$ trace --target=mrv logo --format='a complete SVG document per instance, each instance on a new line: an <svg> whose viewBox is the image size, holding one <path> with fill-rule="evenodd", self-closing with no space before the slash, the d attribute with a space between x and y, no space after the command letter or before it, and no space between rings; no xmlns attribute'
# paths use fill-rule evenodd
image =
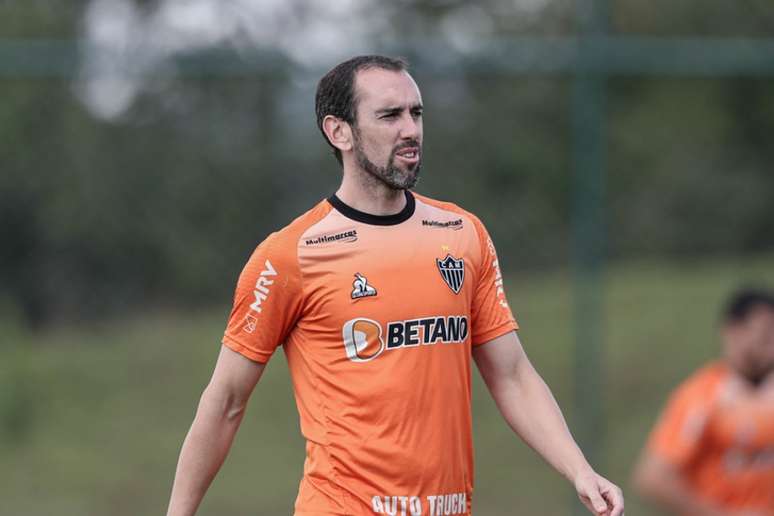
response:
<svg viewBox="0 0 774 516"><path fill-rule="evenodd" d="M426 318L389 322L384 332L381 324L371 319L363 318L357 318L346 322L343 327L342 334L347 358L356 362L364 362L372 360L378 356L385 350L391 350L422 345L461 343L467 339L469 331L468 316L436 316Z"/></svg>
<svg viewBox="0 0 774 516"><path fill-rule="evenodd" d="M259 276L256 280L254 294L255 301L250 305L250 309L259 313L262 311L261 303L266 300L270 292L269 287L274 284L274 280L270 279L278 274L268 259L265 262L265 268L261 271Z"/></svg>

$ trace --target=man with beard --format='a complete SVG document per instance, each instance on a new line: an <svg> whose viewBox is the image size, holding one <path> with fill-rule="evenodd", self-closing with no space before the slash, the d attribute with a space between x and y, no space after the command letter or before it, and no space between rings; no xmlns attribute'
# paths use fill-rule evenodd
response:
<svg viewBox="0 0 774 516"><path fill-rule="evenodd" d="M737 293L729 300L721 330L723 345L723 359L708 365L696 372L675 390L653 431L635 471L635 485L643 495L675 514L710 516L744 515L774 516L774 293L758 290L745 290Z"/></svg>
<svg viewBox="0 0 774 516"><path fill-rule="evenodd" d="M321 79L316 96L317 123L343 169L342 183L335 194L259 244L240 276L220 355L180 454L168 515L192 515L227 454L250 394L277 345L282 344L291 373L307 455L295 508L295 516L472 514L473 464L471 405L471 357L475 361L508 425L574 485L582 502L596 515L621 516L624 505L620 489L594 472L575 443L549 389L530 364L516 334L517 326L507 302L495 248L480 220L455 205L412 193L422 165L423 107L420 92L403 61L380 56L360 56L340 64Z"/></svg>

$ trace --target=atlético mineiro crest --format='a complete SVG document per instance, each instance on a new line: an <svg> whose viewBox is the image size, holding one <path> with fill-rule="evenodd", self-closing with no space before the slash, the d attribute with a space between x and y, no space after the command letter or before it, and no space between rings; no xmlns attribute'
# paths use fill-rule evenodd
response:
<svg viewBox="0 0 774 516"><path fill-rule="evenodd" d="M443 259L435 259L440 273L447 286L456 294L459 293L463 285L465 273L464 260L455 258L450 254L449 254Z"/></svg>

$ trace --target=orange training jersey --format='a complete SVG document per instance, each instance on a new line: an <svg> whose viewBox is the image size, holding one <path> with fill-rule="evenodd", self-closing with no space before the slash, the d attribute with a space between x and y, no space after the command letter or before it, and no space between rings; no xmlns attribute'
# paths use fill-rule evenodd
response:
<svg viewBox="0 0 774 516"><path fill-rule="evenodd" d="M764 515L774 516L774 396L751 395L723 363L714 363L698 371L675 391L649 440L649 450L678 469L691 487L701 496L728 510L748 509Z"/></svg>
<svg viewBox="0 0 774 516"><path fill-rule="evenodd" d="M471 422L471 348L518 328L506 301L494 246L480 220L458 207L407 192L405 209L392 216L374 216L352 209L334 196L322 202L258 246L240 276L223 344L257 362L267 362L278 345L283 344L292 379L302 432L307 441L304 472L295 506L295 516L364 515L383 514L397 516L470 514L473 485L473 456Z"/></svg>

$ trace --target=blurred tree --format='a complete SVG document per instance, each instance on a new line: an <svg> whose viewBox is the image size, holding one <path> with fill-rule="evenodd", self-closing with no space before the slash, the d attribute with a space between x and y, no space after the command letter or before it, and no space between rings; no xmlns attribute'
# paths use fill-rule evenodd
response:
<svg viewBox="0 0 774 516"><path fill-rule="evenodd" d="M274 56L270 69L249 74L176 76L176 61L166 61L148 77L130 109L108 121L94 118L80 101L84 91L66 79L3 78L0 82L0 239L0 298L18 303L30 324L97 317L118 311L207 304L227 305L236 274L256 243L336 188L339 171L314 123L313 95L319 70L308 70L290 59ZM529 35L563 36L573 32L573 3L568 0L488 1L423 0L380 4L374 14L383 28L373 34L373 49L389 49L405 41L427 103L425 167L418 190L459 203L481 215L497 242L504 267L514 269L567 266L571 184L570 77L521 77L496 75L476 67L482 41ZM774 127L771 79L680 79L631 77L611 80L609 196L612 255L618 258L747 253L773 247L774 221L772 150L767 137ZM731 5L714 0L702 8L626 1L614 4L616 30L640 34L770 36L772 7L764 0L749 0ZM86 2L37 1L0 3L0 33L5 38L75 38ZM457 64L438 75L431 67L435 61ZM144 16L154 12L154 2L136 2ZM223 47L224 54L240 52Z"/></svg>
<svg viewBox="0 0 774 516"><path fill-rule="evenodd" d="M692 0L677 2L666 0L653 0L646 2L635 0L619 0L611 3L613 11L613 24L616 31L629 34L668 36L717 37L771 37L774 33L774 4L768 0L746 0L730 3L723 0Z"/></svg>
<svg viewBox="0 0 774 516"><path fill-rule="evenodd" d="M22 1L2 0L0 4L0 37L7 39L36 38L54 39L65 38L73 38L78 35L82 13L89 0L73 0L66 2L55 0L26 0Z"/></svg>

